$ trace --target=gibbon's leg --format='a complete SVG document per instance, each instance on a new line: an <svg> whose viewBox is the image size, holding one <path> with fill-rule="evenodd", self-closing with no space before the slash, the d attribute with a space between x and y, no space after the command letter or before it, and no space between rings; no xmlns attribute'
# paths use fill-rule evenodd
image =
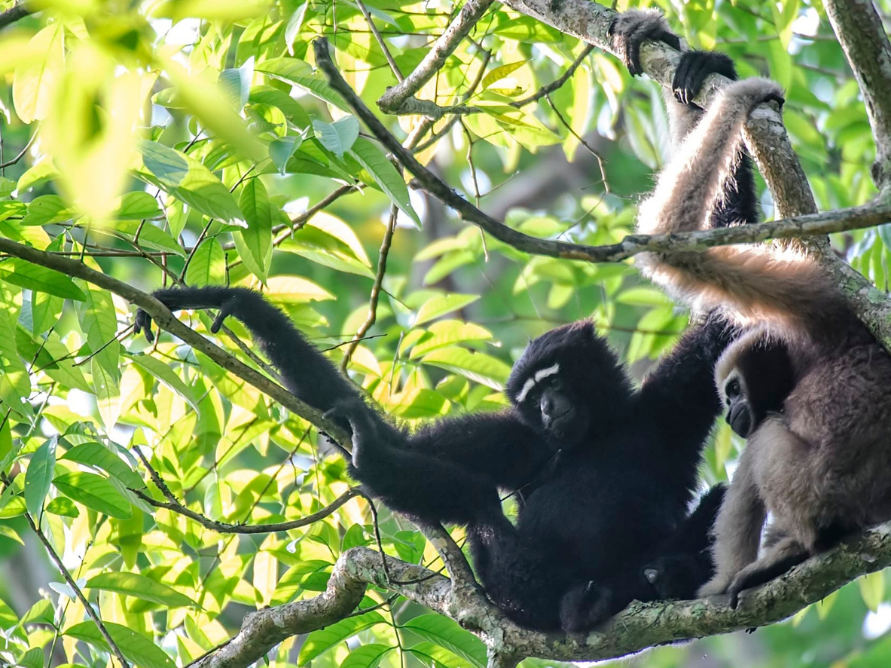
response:
<svg viewBox="0 0 891 668"><path fill-rule="evenodd" d="M766 516L766 510L754 477L754 459L757 455L757 442L752 438L741 456L739 465L724 499L715 524L715 543L713 549L716 575L698 590L698 597L704 597L725 593L738 572L756 560L761 532Z"/></svg>
<svg viewBox="0 0 891 668"><path fill-rule="evenodd" d="M810 552L800 542L792 537L782 538L766 551L761 558L745 567L737 573L727 591L730 597L729 605L733 608L737 607L739 595L742 591L765 583L783 574L796 565L803 562L810 556Z"/></svg>
<svg viewBox="0 0 891 668"><path fill-rule="evenodd" d="M565 565L560 554L551 544L521 533L513 526L493 526L488 523L468 526L467 534L474 566L488 596L515 623L540 630L557 630L559 626L559 604L561 596L570 587L572 570Z"/></svg>
<svg viewBox="0 0 891 668"><path fill-rule="evenodd" d="M676 154L660 175L653 195L640 206L638 218L638 231L643 234L668 233L703 229L709 220L718 200L722 196L727 179L732 174L738 158L742 127L752 109L760 103L770 100L782 102L782 91L775 83L764 79L754 78L735 82L723 90L700 122L686 137Z"/></svg>

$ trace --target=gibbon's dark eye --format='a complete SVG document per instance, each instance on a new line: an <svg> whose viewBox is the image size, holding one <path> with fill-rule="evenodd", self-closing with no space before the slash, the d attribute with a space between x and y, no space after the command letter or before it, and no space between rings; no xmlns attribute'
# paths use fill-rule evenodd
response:
<svg viewBox="0 0 891 668"><path fill-rule="evenodd" d="M727 397L729 404L729 400L734 399L740 395L741 391L741 384L737 378L734 378L725 385L725 393Z"/></svg>

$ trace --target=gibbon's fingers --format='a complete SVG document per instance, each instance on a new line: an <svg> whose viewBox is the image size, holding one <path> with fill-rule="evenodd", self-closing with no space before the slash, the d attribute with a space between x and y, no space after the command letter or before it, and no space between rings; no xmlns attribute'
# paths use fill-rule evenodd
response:
<svg viewBox="0 0 891 668"><path fill-rule="evenodd" d="M148 313L141 309L137 309L135 317L134 328L134 333L138 335L140 332L144 332L145 339L151 344L154 340L154 335L151 328L152 318Z"/></svg>
<svg viewBox="0 0 891 668"><path fill-rule="evenodd" d="M231 313L234 305L231 300L221 305L218 314L214 320L211 327L211 332L215 334L218 333L224 321Z"/></svg>
<svg viewBox="0 0 891 668"><path fill-rule="evenodd" d="M674 75L672 85L672 91L676 100L686 105L694 105L693 100L699 93L706 78L713 73L720 74L733 81L738 80L733 60L724 54L710 51L691 51L683 54Z"/></svg>
<svg viewBox="0 0 891 668"><path fill-rule="evenodd" d="M629 10L615 17L611 23L608 30L613 48L620 53L620 57L632 76L637 76L643 73L640 61L640 46L645 40L661 41L679 51L681 47L679 38L672 32L667 22L660 12L653 10Z"/></svg>

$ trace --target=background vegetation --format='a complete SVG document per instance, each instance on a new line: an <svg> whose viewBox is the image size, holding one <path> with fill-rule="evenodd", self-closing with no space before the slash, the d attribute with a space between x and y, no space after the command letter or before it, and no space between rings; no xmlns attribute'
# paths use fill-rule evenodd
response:
<svg viewBox="0 0 891 668"><path fill-rule="evenodd" d="M660 292L640 281L630 264L593 264L530 256L486 236L419 191L414 191L315 69L310 40L327 35L339 69L368 106L417 66L458 9L450 3L397 0L156 1L43 0L0 16L0 236L77 261L146 291L165 285L242 284L261 288L394 417L413 423L457 412L496 409L505 402L498 391L527 340L557 324L591 316L641 377L653 358L670 346L687 321ZM89 599L124 659L149 668L188 664L235 634L247 610L314 596L323 590L337 557L350 546L377 546L372 508L359 495L318 521L290 530L244 534L217 523L258 525L300 519L331 504L350 488L342 460L306 422L168 334L152 345L132 334L133 308L123 298L83 281L4 255L0 265L0 608L0 664L106 666L111 659L109 643L83 605ZM482 209L528 235L600 245L617 241L631 230L637 201L669 152L667 122L656 83L631 79L616 59L496 3L417 96L442 106L471 105L477 113L446 114L433 124L417 115L380 116L430 167ZM874 145L860 93L818 0L655 2L690 44L731 54L742 76L767 74L787 88L784 120L821 210L861 205L876 194L869 174ZM881 573L860 580L782 625L653 651L632 661L646 666L886 666L891 658L891 614ZM375 609L283 643L268 659L274 666L482 666L486 662L484 645L453 622L385 590L369 589L361 607ZM856 269L886 291L891 227L839 234L832 241ZM439 570L439 556L410 523L378 507L379 540L388 554ZM702 467L705 482L725 479L740 446L721 423ZM231 320L218 343L258 369L247 333ZM211 319L193 312L182 319L206 335ZM765 218L774 215L770 196L760 183ZM162 478L179 508L150 480Z"/></svg>

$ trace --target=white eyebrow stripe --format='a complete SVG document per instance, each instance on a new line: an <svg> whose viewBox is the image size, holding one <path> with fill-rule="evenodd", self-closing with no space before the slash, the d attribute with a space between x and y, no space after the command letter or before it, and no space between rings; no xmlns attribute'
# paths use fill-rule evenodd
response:
<svg viewBox="0 0 891 668"><path fill-rule="evenodd" d="M536 382L533 378L529 378L524 384L520 391L516 396L516 400L518 403L523 402L528 394L535 386Z"/></svg>
<svg viewBox="0 0 891 668"><path fill-rule="evenodd" d="M543 379L556 374L559 373L559 363L555 363L553 366L542 369L536 372L533 377L527 379L520 391L516 397L516 402L523 402L530 391L534 388L537 383Z"/></svg>

